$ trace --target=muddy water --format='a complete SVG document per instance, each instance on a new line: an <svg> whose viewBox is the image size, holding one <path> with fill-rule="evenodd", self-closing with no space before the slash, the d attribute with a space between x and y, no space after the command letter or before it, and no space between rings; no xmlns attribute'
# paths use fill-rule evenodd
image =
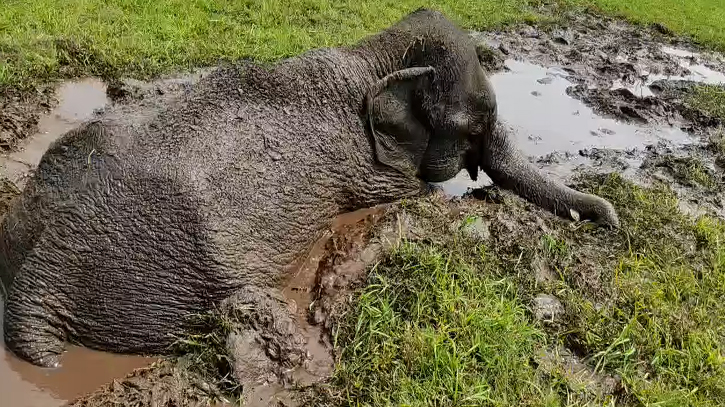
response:
<svg viewBox="0 0 725 407"><path fill-rule="evenodd" d="M624 150L643 147L664 140L679 145L695 142L694 138L676 127L666 126L641 126L599 116L581 101L567 95L566 90L573 85L566 72L556 67L548 68L530 63L510 59L506 61L507 71L492 75L490 79L496 94L500 119L512 128L517 145L527 157L540 157L556 152L578 156L578 151L589 148L608 148ZM440 185L448 195L461 195L468 189L488 184L491 180L484 175L478 182L471 181L466 172L462 171L457 177ZM546 171L557 176L568 174L573 167L566 163L560 166L549 166Z"/></svg>
<svg viewBox="0 0 725 407"><path fill-rule="evenodd" d="M3 344L0 348L0 405L18 407L44 407L59 406L116 378L122 377L136 368L146 366L155 360L141 357L117 355L99 352L79 347L69 347L63 357L61 367L53 370L39 368L20 360L6 350ZM40 119L38 133L21 144L16 151L0 157L0 171L21 188L38 163L49 145L64 133L83 121L92 117L96 109L101 108L108 102L103 82L95 79L87 79L82 81L65 83L56 91L60 103L50 114ZM0 322L3 314L3 302L0 300ZM0 338L2 338L2 323L0 323Z"/></svg>
<svg viewBox="0 0 725 407"><path fill-rule="evenodd" d="M91 118L95 110L103 107L108 102L105 91L106 87L102 81L95 79L87 79L82 81L72 82L67 82L60 86L56 93L59 101L58 106L47 115L40 118L38 125L38 133L24 141L15 151L0 158L0 171L20 188L24 186L26 179L32 172L51 143L61 135L74 127L83 121Z"/></svg>
<svg viewBox="0 0 725 407"><path fill-rule="evenodd" d="M650 81L664 78L667 79L681 79L710 84L725 84L725 73L714 70L700 62L703 58L702 54L694 52L666 46L661 49L666 53L678 58L680 66L687 68L692 74L675 78L669 78L662 76L650 78Z"/></svg>
<svg viewBox="0 0 725 407"><path fill-rule="evenodd" d="M618 80L614 82L612 89L617 89L624 88L629 90L634 94L640 97L656 96L650 89L649 86L656 81L664 79L671 80L691 81L711 85L716 85L725 84L725 73L720 72L712 69L702 62L703 58L703 54L672 47L664 46L660 49L665 53L676 58L678 65L687 69L690 73L686 75L676 75L678 76L648 73L644 79L637 82L633 85L627 85Z"/></svg>

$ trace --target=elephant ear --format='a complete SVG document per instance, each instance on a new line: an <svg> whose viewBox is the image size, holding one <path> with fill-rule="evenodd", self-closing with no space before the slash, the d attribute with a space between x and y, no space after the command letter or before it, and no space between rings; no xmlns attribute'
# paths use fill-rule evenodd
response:
<svg viewBox="0 0 725 407"><path fill-rule="evenodd" d="M419 163L428 144L429 134L415 104L416 91L423 89L431 82L436 71L431 67L417 67L399 70L377 81L366 97L366 107L370 129L373 138L375 154L378 161L407 175L415 176Z"/></svg>

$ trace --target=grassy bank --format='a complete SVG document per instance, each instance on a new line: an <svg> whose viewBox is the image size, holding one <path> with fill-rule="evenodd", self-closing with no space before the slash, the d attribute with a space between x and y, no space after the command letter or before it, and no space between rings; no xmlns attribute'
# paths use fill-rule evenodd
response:
<svg viewBox="0 0 725 407"><path fill-rule="evenodd" d="M128 75L143 77L186 67L212 64L221 59L253 58L271 60L295 54L314 47L348 44L368 34L381 30L407 13L421 6L432 7L443 11L466 28L484 29L534 18L530 6L541 0L442 0L432 1L410 0L391 1L387 0L293 0L286 2L267 0L157 0L41 0L37 1L5 0L0 10L0 85L27 85L53 78L86 75ZM597 6L610 13L619 14L640 22L659 22L679 33L690 34L711 45L725 49L725 4L717 0L645 0L634 2L623 0L561 0L567 6Z"/></svg>
<svg viewBox="0 0 725 407"><path fill-rule="evenodd" d="M442 406L574 406L591 405L622 406L720 406L725 402L725 223L710 217L693 218L680 213L675 196L666 186L640 188L616 176L598 176L585 179L581 187L613 200L622 220L622 230L609 232L594 228L573 229L564 222L537 219L519 201L481 207L470 203L461 214L452 215L445 206L425 201L413 203L406 210L416 226L424 228L429 241L402 241L386 260L373 269L366 288L361 291L352 310L341 321L336 339L342 357L331 388L312 404L335 406L431 405ZM553 323L535 319L532 304L541 293L560 298L565 314ZM489 223L487 237L473 239L464 230L477 218ZM549 270L549 278L541 278L541 268ZM561 357L568 348L574 356Z"/></svg>
<svg viewBox="0 0 725 407"><path fill-rule="evenodd" d="M518 20L524 17L525 0L466 1L444 0L430 2L415 0L388 1L293 0L283 2L270 0L161 0L155 1L133 0L45 0L30 2L19 0L6 0L0 10L0 84L16 84L59 75L100 74L122 73L143 76L193 65L213 64L220 58L234 59L247 57L270 60L298 53L314 47L352 43L365 35L380 30L421 5L430 5L448 13L459 22L482 29Z"/></svg>

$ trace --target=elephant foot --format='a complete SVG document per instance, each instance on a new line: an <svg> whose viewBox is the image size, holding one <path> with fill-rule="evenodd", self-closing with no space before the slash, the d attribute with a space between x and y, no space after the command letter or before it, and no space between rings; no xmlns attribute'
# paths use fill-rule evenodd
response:
<svg viewBox="0 0 725 407"><path fill-rule="evenodd" d="M287 384L291 382L293 371L307 360L306 339L301 333L297 321L280 292L269 288L246 287L236 293L221 304L221 311L236 328L227 338L227 349L232 359L233 376L243 387L243 393L247 395L252 393L256 387L268 384L272 385Z"/></svg>
<svg viewBox="0 0 725 407"><path fill-rule="evenodd" d="M31 352L21 351L14 347L8 346L8 349L17 357L27 361L39 367L50 369L56 369L61 367L61 355L64 349L62 347L57 350L47 350L51 348L41 349L35 349ZM9 341L6 337L5 342Z"/></svg>

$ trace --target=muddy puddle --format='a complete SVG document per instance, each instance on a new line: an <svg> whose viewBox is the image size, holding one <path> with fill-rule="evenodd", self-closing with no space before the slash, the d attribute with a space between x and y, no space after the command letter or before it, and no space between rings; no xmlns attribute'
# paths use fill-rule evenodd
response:
<svg viewBox="0 0 725 407"><path fill-rule="evenodd" d="M53 370L39 368L21 360L6 351L4 347L0 351L0 394L2 394L2 405L17 407L43 407L60 406L117 378L122 377L137 368L150 365L155 359L133 356L111 354L74 346L69 346L63 357L61 368ZM0 319L2 314L2 306L0 302Z"/></svg>
<svg viewBox="0 0 725 407"><path fill-rule="evenodd" d="M149 365L156 359L133 356L117 355L94 351L86 348L69 346L63 357L61 368L53 370L39 368L22 361L7 351L3 344L0 348L0 393L2 397L2 405L17 407L44 407L59 406L112 380L125 375L137 368ZM103 107L108 103L105 83L96 79L86 79L81 81L67 82L60 86L57 91L58 105L47 115L40 118L37 133L23 141L16 150L0 157L0 171L21 189L51 143L64 133L83 121L91 118L96 110ZM0 300L0 322L3 314L3 304ZM2 337L2 323L0 323L0 340Z"/></svg>
<svg viewBox="0 0 725 407"><path fill-rule="evenodd" d="M0 156L0 169L3 175L22 189L27 178L32 172L49 146L60 136L85 120L90 119L96 110L102 108L108 103L105 84L101 80L91 78L80 81L66 82L59 87L56 92L59 103L48 115L41 117L38 123L38 132L32 136L22 141L13 152Z"/></svg>
<svg viewBox="0 0 725 407"><path fill-rule="evenodd" d="M676 126L660 125L639 125L597 115L591 107L567 94L567 89L575 84L570 78L570 73L559 67L547 67L515 59L509 59L505 61L506 70L491 75L490 79L497 97L499 116L511 130L521 151L533 160L554 154L558 154L568 158L564 162L546 163L544 171L555 176L564 178L587 160L579 153L588 150L602 148L626 151L638 149L663 141L673 145L681 146L697 142L698 140ZM490 179L484 175L478 182L473 182L464 169L456 178L439 184L447 195L463 195L468 189L490 184ZM640 161L633 158L629 165L636 166Z"/></svg>
<svg viewBox="0 0 725 407"><path fill-rule="evenodd" d="M6 350L3 345L0 349L0 391L3 406L24 407L42 407L61 406L77 397L89 392L114 379L124 376L137 368L150 365L155 359L136 356L118 355L95 351L83 347L69 346L62 360L62 366L57 369L45 369L34 366L17 358ZM2 327L3 303L0 301L0 338L2 338Z"/></svg>

